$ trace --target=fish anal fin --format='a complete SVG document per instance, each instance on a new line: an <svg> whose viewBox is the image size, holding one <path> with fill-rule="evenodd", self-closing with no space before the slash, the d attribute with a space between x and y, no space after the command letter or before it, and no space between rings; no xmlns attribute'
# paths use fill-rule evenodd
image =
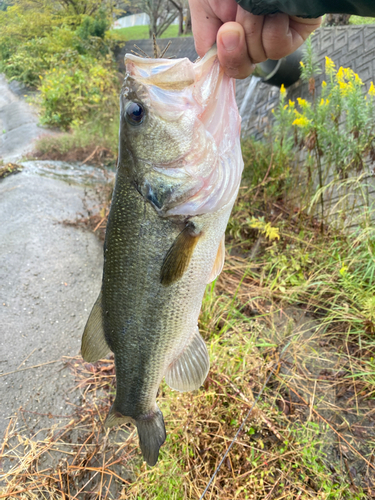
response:
<svg viewBox="0 0 375 500"><path fill-rule="evenodd" d="M191 391L199 388L203 383L207 376L210 367L208 351L204 341L199 333L198 328L182 352L172 363L169 367L165 377L166 382L171 388L182 392Z"/></svg>
<svg viewBox="0 0 375 500"><path fill-rule="evenodd" d="M102 322L102 294L100 293L97 300L94 305L86 324L82 338L81 347L81 352L83 359L87 362L93 363L108 355L110 349L105 339L105 337Z"/></svg>
<svg viewBox="0 0 375 500"><path fill-rule="evenodd" d="M116 401L112 406L109 412L105 421L105 427L109 428L127 423L131 423L135 424L135 420L133 418L126 416L122 415L116 408Z"/></svg>
<svg viewBox="0 0 375 500"><path fill-rule="evenodd" d="M165 441L166 437L166 432L162 413L156 404L154 409L150 414L142 416L137 419L122 415L116 408L116 400L114 404L113 404L105 422L105 427L111 427L131 422L136 425L139 438L139 443L143 457L149 466L154 466L157 462L160 448Z"/></svg>
<svg viewBox="0 0 375 500"><path fill-rule="evenodd" d="M178 236L170 248L163 262L160 275L160 280L162 285L167 286L179 280L184 274L188 267L195 248L201 233L196 233L192 225L188 224Z"/></svg>
<svg viewBox="0 0 375 500"><path fill-rule="evenodd" d="M209 279L207 283L210 283L216 279L222 271L224 265L225 257L225 234L224 234L220 242L217 254L215 260Z"/></svg>

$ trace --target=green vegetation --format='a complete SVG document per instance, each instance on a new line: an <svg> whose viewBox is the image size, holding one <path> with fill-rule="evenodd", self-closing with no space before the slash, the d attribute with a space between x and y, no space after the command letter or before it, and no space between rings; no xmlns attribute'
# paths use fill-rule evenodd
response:
<svg viewBox="0 0 375 500"><path fill-rule="evenodd" d="M300 194L300 204L311 213L319 212L321 222L329 221L337 225L346 226L358 223L363 227L371 218L373 210L373 204L370 199L371 182L367 166L375 157L375 130L374 126L375 108L375 88L373 82L366 94L362 80L349 67L336 69L332 60L326 58L325 71L326 77L322 84L321 94L318 99L315 92L314 77L317 69L314 61L310 42L307 46L307 54L302 65L302 78L310 83L311 101L299 98L296 103L287 99L286 89L282 88L280 103L275 112L276 122L274 132L275 137L274 154L276 162L280 156L296 159L298 154L301 159L299 163L304 170L297 179L291 176L289 182L294 185L294 192ZM361 206L361 214L357 217L356 212Z"/></svg>
<svg viewBox="0 0 375 500"><path fill-rule="evenodd" d="M132 40L145 39L149 38L149 26L135 26L133 27L116 29L110 31L110 36L115 40L123 41ZM178 25L170 25L166 30L159 38L172 38L178 36ZM181 35L184 36L190 36L188 35Z"/></svg>
<svg viewBox="0 0 375 500"><path fill-rule="evenodd" d="M37 99L42 124L68 130L78 131L76 142L80 142L83 136L91 136L91 145L102 141L109 149L113 144L113 139L117 134L119 110L118 97L121 84L117 74L117 68L111 54L112 41L108 35L108 30L111 23L113 8L111 0L99 3L94 0L86 0L82 2L46 1L16 0L4 11L0 11L0 72L4 72L9 80L15 79L39 90Z"/></svg>
<svg viewBox="0 0 375 500"><path fill-rule="evenodd" d="M9 80L15 79L40 91L36 100L40 110L40 120L43 125L57 127L70 133L57 137L44 138L37 144L37 156L43 156L49 151L53 157L66 154L69 149L95 149L98 145L109 152L108 156L114 161L117 155L117 146L119 111L118 97L121 85L116 64L112 54L112 49L116 43L131 39L148 38L148 26L117 30L109 30L113 17L114 8L112 1L98 2L91 0L80 2L51 1L15 0L7 9L0 11L0 72L4 73ZM162 36L167 37L177 36L178 26L170 26Z"/></svg>
<svg viewBox="0 0 375 500"><path fill-rule="evenodd" d="M375 18L369 17L364 17L352 15L349 20L349 24L357 25L370 24L375 24Z"/></svg>

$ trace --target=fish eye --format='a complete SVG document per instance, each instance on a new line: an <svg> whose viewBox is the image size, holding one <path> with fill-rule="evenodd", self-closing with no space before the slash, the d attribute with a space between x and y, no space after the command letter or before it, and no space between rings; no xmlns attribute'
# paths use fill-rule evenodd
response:
<svg viewBox="0 0 375 500"><path fill-rule="evenodd" d="M129 102L126 107L125 112L125 116L128 123L132 125L139 125L143 122L145 115L145 110L141 104L136 102Z"/></svg>

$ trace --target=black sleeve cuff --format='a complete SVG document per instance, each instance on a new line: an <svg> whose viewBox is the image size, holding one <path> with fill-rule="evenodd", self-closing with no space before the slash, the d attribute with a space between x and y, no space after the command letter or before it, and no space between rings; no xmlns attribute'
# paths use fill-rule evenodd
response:
<svg viewBox="0 0 375 500"><path fill-rule="evenodd" d="M375 1L373 0L282 0L237 0L238 4L244 9L256 15L271 14L281 12L291 15L309 18L315 18L328 13L339 14L346 14L375 17Z"/></svg>

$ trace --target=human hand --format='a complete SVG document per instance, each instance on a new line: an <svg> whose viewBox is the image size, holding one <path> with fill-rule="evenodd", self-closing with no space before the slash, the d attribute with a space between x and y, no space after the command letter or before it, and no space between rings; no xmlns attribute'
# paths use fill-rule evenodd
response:
<svg viewBox="0 0 375 500"><path fill-rule="evenodd" d="M270 59L279 59L293 53L321 23L321 18L313 19L305 19L281 13L262 16L256 16L246 11L237 4L236 0L189 0L191 12L193 34L198 55L202 57L216 41L219 60L228 76L241 79L250 75L255 68L255 64Z"/></svg>

